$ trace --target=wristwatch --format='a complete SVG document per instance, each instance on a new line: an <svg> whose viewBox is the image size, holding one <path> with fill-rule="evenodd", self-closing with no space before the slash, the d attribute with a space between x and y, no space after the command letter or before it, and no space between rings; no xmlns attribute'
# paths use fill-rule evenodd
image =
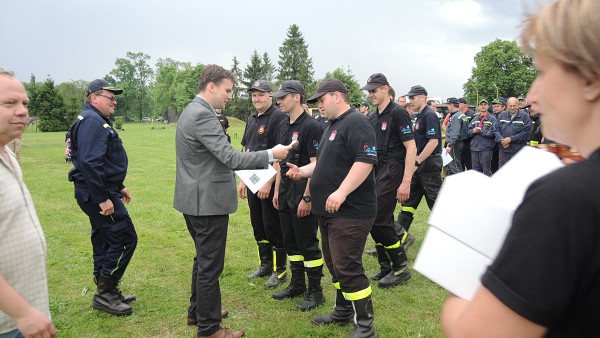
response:
<svg viewBox="0 0 600 338"><path fill-rule="evenodd" d="M306 195L302 197L302 200L307 203L310 203L312 199L311 200L311 196L307 195Z"/></svg>

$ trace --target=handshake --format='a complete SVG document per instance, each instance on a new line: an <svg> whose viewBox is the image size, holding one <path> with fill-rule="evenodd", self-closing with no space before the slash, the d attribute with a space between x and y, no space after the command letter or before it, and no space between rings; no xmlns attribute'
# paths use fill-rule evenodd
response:
<svg viewBox="0 0 600 338"><path fill-rule="evenodd" d="M283 145L279 144L271 148L272 153L273 157L276 161L279 161L285 159L288 155L289 151L290 151L298 146L298 142L297 140L293 140L289 145Z"/></svg>

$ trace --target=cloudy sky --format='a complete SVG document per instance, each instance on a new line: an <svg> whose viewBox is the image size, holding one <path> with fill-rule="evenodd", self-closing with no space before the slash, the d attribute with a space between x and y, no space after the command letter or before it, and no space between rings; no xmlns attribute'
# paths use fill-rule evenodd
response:
<svg viewBox="0 0 600 338"><path fill-rule="evenodd" d="M362 86L371 73L383 72L398 94L405 94L412 85L421 84L427 88L431 96L449 97L462 95L462 85L470 76L475 54L495 39L516 40L519 34L519 25L525 12L548 0L381 0L359 1L353 0L257 1L235 0L131 0L127 1L109 0L100 1L92 0L9 0L0 2L0 45L0 67L12 69L21 81L28 81L31 73L41 82L49 75L58 83L71 80L90 80L102 77L113 69L115 58L125 57L126 52L144 52L152 57L152 67L159 57L204 64L215 63L231 68L231 59L236 55L244 68L255 48L260 54L267 52L275 65L279 57L279 50L290 24L297 24L304 35L317 79L338 67L349 68Z"/></svg>

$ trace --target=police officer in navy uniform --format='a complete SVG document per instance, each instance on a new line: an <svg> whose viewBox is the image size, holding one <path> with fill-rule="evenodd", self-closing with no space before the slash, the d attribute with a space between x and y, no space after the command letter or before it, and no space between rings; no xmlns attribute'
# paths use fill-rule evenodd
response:
<svg viewBox="0 0 600 338"><path fill-rule="evenodd" d="M423 196L425 196L429 209L433 207L442 184L441 173L443 162L441 156L441 134L439 120L435 112L426 104L427 96L427 92L425 88L419 85L412 86L408 94L404 95L409 97L411 104L418 113L415 124L414 135L417 151L417 157L415 161L416 168L411 182L410 193L410 197L406 201L402 203L401 211L398 217L398 221L408 232L417 208Z"/></svg>
<svg viewBox="0 0 600 338"><path fill-rule="evenodd" d="M91 82L88 87L85 107L70 129L72 160L74 166L69 172L68 179L74 183L75 197L79 206L89 217L92 229L91 240L93 248L94 276L98 291L94 294L92 308L117 316L132 314L132 307L128 304L134 300L136 296L123 296L118 288L118 284L123 276L137 246L137 235L132 221L124 204L131 201L132 195L124 185L128 164L127 156L121 140L109 119L114 113L117 102L116 95L122 94L122 90L114 87L104 80L98 79Z"/></svg>
<svg viewBox="0 0 600 338"><path fill-rule="evenodd" d="M379 281L379 286L383 288L395 286L411 278L405 250L401 243L407 238L407 234L401 226L399 234L395 230L394 211L397 201L403 202L409 198L416 154L416 148L412 128L412 121L406 110L390 99L389 88L389 83L384 74L376 73L369 77L365 86L360 89L369 92L369 98L377 108L370 118L377 137L377 145L378 165L376 169L377 211L371 234L376 244L377 255L380 266L380 272L369 277Z"/></svg>
<svg viewBox="0 0 600 338"><path fill-rule="evenodd" d="M313 177L309 186L312 196L312 211L318 218L322 241L323 255L337 292L334 311L330 314L313 317L312 322L316 324L350 323L353 319L356 325L351 337L376 337L373 322L373 306L371 298L372 290L362 263L362 255L366 241L377 212L374 167L377 162L376 137L372 125L358 110L350 106L347 87L341 81L334 79L322 81L316 93L307 102L319 101L319 108L332 123L322 136L317 155L317 161L299 168L291 163L286 164L291 168L286 175L294 179Z"/></svg>
<svg viewBox="0 0 600 338"><path fill-rule="evenodd" d="M238 187L238 197L247 198L250 211L250 220L258 247L260 266L255 273L248 275L248 278L271 276L264 284L269 287L275 287L283 282L286 278L286 254L277 210L273 205L272 201L274 193L275 176L272 181L266 184L254 195L241 181ZM274 129L287 117L272 102L272 89L270 83L265 80L257 80L250 89L253 104L256 111L248 117L241 143L247 151L256 151L269 149L276 145Z"/></svg>
<svg viewBox="0 0 600 338"><path fill-rule="evenodd" d="M316 307L325 301L321 285L321 281L323 266L323 260L317 236L318 223L315 215L311 214L312 202L309 183L310 178L295 181L285 176L288 170L287 163L292 163L297 166L303 166L315 161L318 147L323 132L317 121L305 111L302 105L305 93L304 86L297 80L285 80L282 84L280 89L273 94L282 112L287 114L287 118L281 122L276 131L276 143L289 144L294 141L298 142L295 150L290 152L285 160L273 166L278 170L275 193L273 201L274 206L278 208L285 248L290 261L291 279L288 287L273 294L273 298L279 300L301 296L305 297L298 307L301 311L306 311ZM305 271L308 278L308 290L305 281Z"/></svg>

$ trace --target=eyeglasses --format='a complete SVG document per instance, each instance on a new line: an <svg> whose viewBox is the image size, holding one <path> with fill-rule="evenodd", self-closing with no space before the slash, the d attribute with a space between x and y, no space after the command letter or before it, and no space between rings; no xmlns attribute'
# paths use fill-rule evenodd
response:
<svg viewBox="0 0 600 338"><path fill-rule="evenodd" d="M116 102L117 100L116 96L109 96L101 94L96 94L94 95L104 97L110 100L111 101Z"/></svg>

